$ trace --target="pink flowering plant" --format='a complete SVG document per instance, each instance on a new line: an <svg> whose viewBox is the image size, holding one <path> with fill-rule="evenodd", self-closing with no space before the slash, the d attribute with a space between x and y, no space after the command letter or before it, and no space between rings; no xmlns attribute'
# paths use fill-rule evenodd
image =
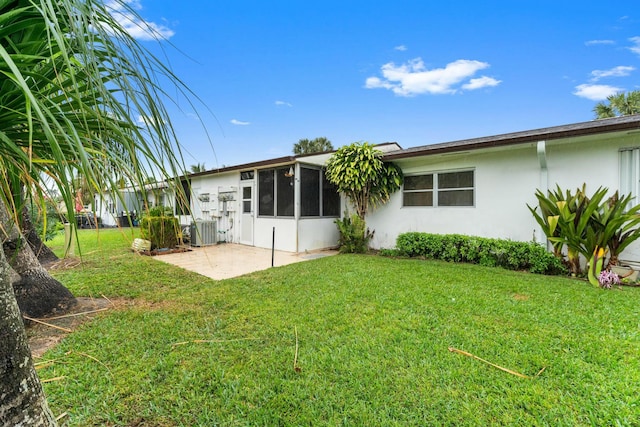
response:
<svg viewBox="0 0 640 427"><path fill-rule="evenodd" d="M618 274L609 270L603 270L598 277L598 280L601 287L607 289L611 289L615 285L620 285L620 278Z"/></svg>

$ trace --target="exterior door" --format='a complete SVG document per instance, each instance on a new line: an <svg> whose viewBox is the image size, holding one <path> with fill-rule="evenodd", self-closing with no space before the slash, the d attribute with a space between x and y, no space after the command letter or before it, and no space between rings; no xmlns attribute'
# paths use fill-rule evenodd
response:
<svg viewBox="0 0 640 427"><path fill-rule="evenodd" d="M254 246L254 216L255 212L254 205L254 187L253 183L243 183L241 186L241 207L240 230L240 237L239 241L242 244Z"/></svg>

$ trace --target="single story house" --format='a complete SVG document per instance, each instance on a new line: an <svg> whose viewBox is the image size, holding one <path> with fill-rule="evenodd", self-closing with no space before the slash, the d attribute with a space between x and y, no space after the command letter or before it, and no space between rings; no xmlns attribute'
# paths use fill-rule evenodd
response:
<svg viewBox="0 0 640 427"><path fill-rule="evenodd" d="M405 176L403 188L392 196L388 204L373 212L367 217L367 225L376 232L372 244L376 248L393 247L399 233L414 231L444 234L454 233L515 240L546 242L544 235L526 205L537 206L536 190L546 191L559 185L563 190L574 190L586 183L587 194L591 194L601 186L609 189L611 196L617 189L622 194L632 194L640 204L640 114L479 138L416 147L387 153L383 158L400 166ZM640 261L640 246L636 245L625 250L621 260Z"/></svg>
<svg viewBox="0 0 640 427"><path fill-rule="evenodd" d="M342 214L345 208L345 201L325 178L324 166L332 153L319 153L283 157L191 174L183 177L189 181L189 209L177 208L176 212L182 225L195 221L198 226L198 235L192 237L192 241L205 240L203 244L210 243L211 229L217 234L217 241L231 242L266 248L271 248L274 244L275 249L292 252L304 252L337 246L339 236L335 222ZM393 142L377 146L383 152L397 151L401 148Z"/></svg>
<svg viewBox="0 0 640 427"><path fill-rule="evenodd" d="M367 214L367 226L376 232L370 245L375 248L392 248L399 233L411 231L446 234L451 233L545 243L546 238L526 206L537 206L536 190L554 189L558 185L563 189L575 189L585 184L589 195L601 186L626 194L631 193L640 203L640 115L634 115L429 145L403 149L396 143L379 144L384 160L396 163L405 174L405 183L387 204ZM172 196L165 194L161 203L177 206L176 213L184 226L192 222L215 227L214 237L208 240L232 242L267 248L274 243L277 250L300 252L335 247L339 238L335 220L347 209L346 201L325 178L323 169L331 153L283 157L186 175L190 187L188 208L180 208ZM640 262L640 244L627 249L620 259Z"/></svg>

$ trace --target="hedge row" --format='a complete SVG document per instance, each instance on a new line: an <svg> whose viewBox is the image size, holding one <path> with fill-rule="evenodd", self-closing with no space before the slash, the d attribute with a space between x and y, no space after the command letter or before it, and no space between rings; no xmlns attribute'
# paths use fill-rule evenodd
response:
<svg viewBox="0 0 640 427"><path fill-rule="evenodd" d="M477 264L485 266L500 267L511 270L523 270L539 274L566 274L566 269L561 260L535 242L518 242L509 240L485 238L453 234L447 235L430 234L419 232L409 232L398 235L395 252L400 256L419 257L454 262L461 262Z"/></svg>

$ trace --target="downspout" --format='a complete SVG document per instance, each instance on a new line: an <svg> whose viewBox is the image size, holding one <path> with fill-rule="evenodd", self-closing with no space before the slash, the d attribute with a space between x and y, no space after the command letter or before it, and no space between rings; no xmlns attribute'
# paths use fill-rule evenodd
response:
<svg viewBox="0 0 640 427"><path fill-rule="evenodd" d="M301 171L300 164L296 161L293 166L294 166L294 175L293 179L294 189L294 210L295 232L295 250L296 254L299 253L299 239L300 229L299 231L300 223L299 219L301 211L301 192L300 179L299 179Z"/></svg>
<svg viewBox="0 0 640 427"><path fill-rule="evenodd" d="M548 170L546 154L546 141L537 141L537 155L540 168L539 189L545 196L548 192ZM549 243L544 233L539 225L536 231L539 233L540 239L544 239L544 244L548 251L550 250Z"/></svg>

